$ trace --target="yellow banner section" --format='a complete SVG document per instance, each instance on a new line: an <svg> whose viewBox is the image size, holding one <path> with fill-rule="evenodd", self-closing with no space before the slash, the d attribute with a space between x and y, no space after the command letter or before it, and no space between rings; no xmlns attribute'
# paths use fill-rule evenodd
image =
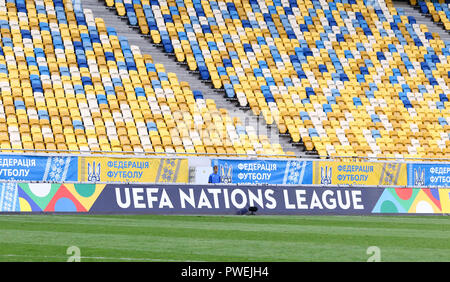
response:
<svg viewBox="0 0 450 282"><path fill-rule="evenodd" d="M450 189L441 189L443 188L439 189L438 188L440 201L441 205L442 213L450 213Z"/></svg>
<svg viewBox="0 0 450 282"><path fill-rule="evenodd" d="M94 157L79 157L79 181L88 182L121 182L166 183L188 183L188 160L186 159L131 158Z"/></svg>
<svg viewBox="0 0 450 282"><path fill-rule="evenodd" d="M406 164L390 163L355 162L350 162L320 161L318 162L314 162L313 177L313 184L330 185L336 185L340 184L351 185L407 185L407 173Z"/></svg>

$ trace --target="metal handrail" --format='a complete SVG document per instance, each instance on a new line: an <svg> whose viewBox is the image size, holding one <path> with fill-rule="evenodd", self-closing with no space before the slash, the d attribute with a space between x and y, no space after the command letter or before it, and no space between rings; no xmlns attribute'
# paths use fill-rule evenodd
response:
<svg viewBox="0 0 450 282"><path fill-rule="evenodd" d="M111 151L106 152L104 151L59 150L45 149L0 149L0 155L5 154L9 154L44 155L46 156L54 154L86 157L95 156L110 156L122 158L128 157L151 158L164 156L173 158L192 157L206 157L210 158L219 157L236 158L257 159L262 158L266 159L271 158L278 159L282 158L287 159L316 160L330 161L337 160L363 161L376 162L380 161L395 162L420 161L439 162L450 162L450 158L414 158L408 157L400 158L380 156L379 157L359 156L342 156L304 155L290 155L268 154L256 154L222 153L192 153L186 152L182 153L176 152L137 152L133 151L128 152L124 151L119 152Z"/></svg>
<svg viewBox="0 0 450 282"><path fill-rule="evenodd" d="M183 186L229 186L233 187L248 186L256 187L265 186L284 188L290 188L294 187L309 188L313 187L318 188L323 188L327 189L332 188L373 188L371 187L380 188L414 188L416 189L421 188L448 189L448 187L433 185L424 185L420 186L406 185L369 185L347 184L332 184L328 185L314 184L277 184L255 183L208 183L200 184L189 182L186 183L182 182L144 182L110 181L106 182L106 181L91 182L87 181L40 181L18 180L8 180L0 179L0 183L22 183L26 184L33 183L60 184L82 184L115 185L159 185L176 186L174 187Z"/></svg>

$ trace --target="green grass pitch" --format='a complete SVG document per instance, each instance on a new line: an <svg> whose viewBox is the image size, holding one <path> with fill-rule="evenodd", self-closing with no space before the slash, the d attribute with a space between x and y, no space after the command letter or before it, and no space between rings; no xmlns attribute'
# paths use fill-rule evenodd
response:
<svg viewBox="0 0 450 282"><path fill-rule="evenodd" d="M368 247L377 246L380 250L381 261L450 261L450 221L448 216L252 216L187 216L123 215L0 215L0 261L66 261L70 256L66 251L71 245L80 248L81 261L234 261L292 261L296 262L313 261L366 261L371 255L366 253Z"/></svg>

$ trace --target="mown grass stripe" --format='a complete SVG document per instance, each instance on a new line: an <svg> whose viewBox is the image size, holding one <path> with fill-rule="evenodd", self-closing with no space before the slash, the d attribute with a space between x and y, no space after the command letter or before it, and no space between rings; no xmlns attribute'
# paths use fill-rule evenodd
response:
<svg viewBox="0 0 450 282"><path fill-rule="evenodd" d="M64 232L75 232L81 228L88 229L92 233L102 233L107 229L109 233L131 234L135 233L137 234L146 232L168 234L172 231L181 230L187 232L200 232L203 230L219 235L221 231L230 232L238 232L245 235L245 232L263 232L276 235L278 233L285 235L292 234L292 235L305 233L330 234L330 224L326 225L300 225L270 224L262 225L258 224L230 223L223 223L185 222L163 221L148 221L144 224L125 222L91 222L87 223L81 220L69 222L54 222L44 225L39 222L23 221L19 221L21 225L27 224L22 230L60 230ZM334 226L332 233L334 235L371 236L382 236L412 238L422 238L447 239L449 236L449 231L442 228L439 230L428 230L425 232L420 228L401 228L393 227L389 228L380 225L368 227L355 225L357 226ZM7 221L2 223L2 229L15 229L18 222L11 222Z"/></svg>
<svg viewBox="0 0 450 282"><path fill-rule="evenodd" d="M56 240L51 240L53 245L60 246L59 253L64 252L67 247L76 243L84 256L125 256L136 257L137 252L151 258L156 258L196 260L241 261L363 261L368 258L365 253L367 247L348 244L341 244L319 243L315 244L296 242L272 242L265 244L256 241L204 240L179 240L179 238L161 238L157 240L153 237L143 241L136 238L131 242L126 241L128 237L122 238L115 236L104 236L102 241L95 242L96 236L86 238L83 234L79 234L79 239L75 236L70 239L64 238ZM380 244L385 261L420 261L449 260L449 250L422 248L424 247L406 248L399 246L390 247ZM36 241L44 239L34 234L27 234L30 244L20 244L18 249L27 249L22 246L28 245L31 249L36 248ZM50 234L44 234L44 238L59 238L54 232ZM0 246L0 253L8 249L3 242ZM46 247L42 254L48 254L50 248ZM13 233L13 237L18 235Z"/></svg>
<svg viewBox="0 0 450 282"><path fill-rule="evenodd" d="M0 215L0 222L4 219L25 218L46 221L60 220L81 219L88 221L93 220L102 219L106 221L112 221L125 219L127 221L167 220L170 221L192 221L196 222L200 219L204 222L240 222L247 223L250 221L255 224L282 223L291 224L297 222L320 222L324 221L341 222L345 224L350 222L373 223L379 222L382 223L390 223L395 224L400 223L434 225L450 225L450 221L448 216L369 216L280 216L218 216L166 215L90 215L86 214L72 215L51 214L39 215L35 215L31 214L27 215L12 214L10 215Z"/></svg>
<svg viewBox="0 0 450 282"><path fill-rule="evenodd" d="M343 217L328 216L326 221L323 217L277 217L280 221L275 221L274 217L260 217L148 216L102 216L50 215L12 216L0 216L0 255L28 255L37 257L29 260L46 260L46 256L60 256L68 246L74 245L81 248L85 257L105 257L118 258L116 257L212 261L365 261L367 247L374 245L380 247L385 261L450 261L449 229L447 224L437 225L433 223L428 228L424 222L410 224L411 219L415 223L417 218L407 217L401 218L400 228L393 227L389 220L399 217L382 217L386 222L363 222L361 217L347 216L348 222L343 221ZM13 256L0 256L0 260L15 260Z"/></svg>
<svg viewBox="0 0 450 282"><path fill-rule="evenodd" d="M7 230L5 229L1 232L2 242L12 242L20 238L21 242L30 243L37 239L56 241L60 238L66 243L69 238L73 244L78 244L84 240L98 242L102 240L113 241L125 241L127 237L139 242L149 242L166 245L169 241L176 246L179 241L185 244L195 245L199 242L203 242L207 245L210 243L219 246L225 242L229 242L232 246L233 242L247 244L277 245L302 243L315 244L351 245L356 246L377 245L393 246L415 248L419 245L423 247L435 249L449 249L447 239L422 239L402 237L395 237L387 235L365 235L361 236L358 234L350 235L309 233L294 234L284 233L262 232L258 233L250 232L236 232L230 231L226 232L213 230L207 231L203 230L199 231L187 232L183 229L171 229L155 228L151 231L147 232L134 232L130 233L125 230L103 230L103 233L99 232L80 233L74 230L69 230L56 232L19 230ZM131 247L130 242L125 242L127 246ZM200 248L203 246L199 245L196 247Z"/></svg>
<svg viewBox="0 0 450 282"><path fill-rule="evenodd" d="M272 217L247 217L242 220L242 217L219 217L220 221L213 217L197 217L193 216L187 217L157 216L146 216L110 218L85 216L58 216L46 215L37 217L29 216L10 216L3 218L0 215L0 222L5 221L42 222L44 223L49 222L53 223L68 222L72 223L79 222L97 224L125 225L130 226L138 225L142 226L160 224L180 224L180 222L186 225L191 222L193 226L199 224L219 224L224 226L230 223L234 224L251 225L254 227L261 225L265 226L270 224L295 226L298 225L314 225L321 226L328 225L348 227L377 228L381 226L384 228L405 229L447 230L450 230L450 220L440 221L442 224L436 224L429 218L431 225L425 221L417 222L410 217L404 218L402 222L394 222L391 217L383 217L383 221L365 221L355 220L353 216L345 217L349 220L344 221L339 217L327 217L326 221L320 216L311 216L304 218L298 218L294 221L278 220L272 220Z"/></svg>

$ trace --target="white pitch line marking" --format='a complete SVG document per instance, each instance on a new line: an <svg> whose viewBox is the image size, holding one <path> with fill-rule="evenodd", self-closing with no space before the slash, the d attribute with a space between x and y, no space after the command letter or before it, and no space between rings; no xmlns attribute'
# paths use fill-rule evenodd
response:
<svg viewBox="0 0 450 282"><path fill-rule="evenodd" d="M199 261L183 260L163 259L140 258L125 258L105 257L96 257L84 256L80 256L80 259L95 259L116 260L120 260L139 261L143 261L141 260L150 261L173 262L201 262ZM27 255L7 254L0 254L0 257L18 257L39 258L56 258L67 259L67 256L37 256Z"/></svg>

